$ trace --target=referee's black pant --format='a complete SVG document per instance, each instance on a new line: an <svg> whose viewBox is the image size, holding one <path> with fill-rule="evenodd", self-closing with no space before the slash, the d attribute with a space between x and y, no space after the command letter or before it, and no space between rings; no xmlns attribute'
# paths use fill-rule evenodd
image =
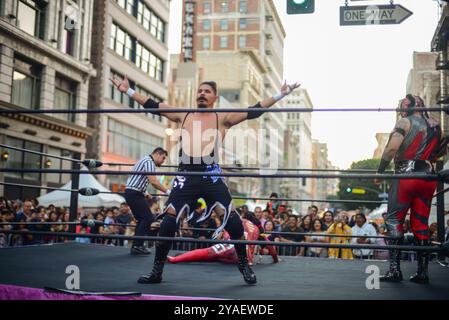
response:
<svg viewBox="0 0 449 320"><path fill-rule="evenodd" d="M150 230L151 224L154 220L153 215L150 210L148 203L143 193L135 190L129 189L125 189L125 198L127 203L131 209L134 216L137 221L135 232L135 236L146 236L150 235ZM134 240L133 246L142 246L144 241L140 240Z"/></svg>

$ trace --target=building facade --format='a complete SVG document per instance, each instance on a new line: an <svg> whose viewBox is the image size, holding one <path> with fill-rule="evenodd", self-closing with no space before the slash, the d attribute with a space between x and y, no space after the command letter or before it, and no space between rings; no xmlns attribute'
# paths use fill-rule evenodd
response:
<svg viewBox="0 0 449 320"><path fill-rule="evenodd" d="M121 79L127 74L131 86L138 92L159 101L167 100L168 95L167 80L169 0L108 0L104 1L94 1L93 29L97 31L93 34L92 60L98 74L96 78L90 83L89 108L96 109L137 109L143 108L125 94L121 93L112 85L110 78ZM88 124L94 131L92 136L88 141L88 156L105 162L122 163L134 163L140 158L150 153L155 147L164 146L166 137L166 120L159 116L150 114L138 113L134 114L107 114L89 115ZM99 178L103 183L114 191L124 190L127 176L108 176ZM111 170L129 170L130 166L110 166Z"/></svg>
<svg viewBox="0 0 449 320"><path fill-rule="evenodd" d="M336 195L338 188L338 179L311 179L312 187L312 197L315 199L320 199L324 200L331 196ZM312 148L312 169L338 169L334 167L328 159L328 148L326 143L321 143L317 140L313 140ZM317 204L318 207L323 207L323 204Z"/></svg>
<svg viewBox="0 0 449 320"><path fill-rule="evenodd" d="M376 139L378 143L373 155L373 159L381 159L383 153L389 138L390 134L388 133L376 133Z"/></svg>
<svg viewBox="0 0 449 320"><path fill-rule="evenodd" d="M436 64L438 60L438 54L434 52L413 52L413 66L409 73L406 88L407 93L420 96L423 99L426 106L436 106L440 95L440 72L436 70ZM439 113L433 112L429 115L439 120Z"/></svg>
<svg viewBox="0 0 449 320"><path fill-rule="evenodd" d="M31 109L86 109L88 102L88 91L90 82L96 74L91 62L93 2L64 0L53 1L3 0L0 4L0 104L2 109L20 110ZM87 118L85 114L59 114L0 115L0 143L10 146L60 156L74 158L84 158L87 152L86 140L93 132L87 128ZM72 162L4 148L0 148L2 159L0 167L16 169L24 168L39 169L71 169ZM59 187L70 180L70 175L48 174L5 173L0 175L1 182L40 186ZM46 191L35 188L0 186L0 193L9 198L33 198L42 195Z"/></svg>
<svg viewBox="0 0 449 320"><path fill-rule="evenodd" d="M296 157L292 154L288 153L289 163L289 168L301 168L305 169L312 168L312 130L311 126L312 114L311 112L300 113L296 112L289 112L287 115L287 130L298 139L296 139L298 154L295 164L289 159ZM301 178L296 180L290 179L286 181L290 186L287 191L293 197L308 199L312 198L312 180L310 179ZM286 98L286 108L302 108L313 109L313 105L307 90L301 88L294 91L291 95ZM307 212L307 208L310 204L304 203L304 202L299 205L300 212Z"/></svg>

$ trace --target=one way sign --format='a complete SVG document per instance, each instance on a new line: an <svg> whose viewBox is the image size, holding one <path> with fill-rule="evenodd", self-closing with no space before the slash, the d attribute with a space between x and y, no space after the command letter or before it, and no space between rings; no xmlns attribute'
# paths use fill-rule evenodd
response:
<svg viewBox="0 0 449 320"><path fill-rule="evenodd" d="M400 5L373 5L371 6L346 6L340 7L340 26L346 26L357 25L400 24L414 13Z"/></svg>

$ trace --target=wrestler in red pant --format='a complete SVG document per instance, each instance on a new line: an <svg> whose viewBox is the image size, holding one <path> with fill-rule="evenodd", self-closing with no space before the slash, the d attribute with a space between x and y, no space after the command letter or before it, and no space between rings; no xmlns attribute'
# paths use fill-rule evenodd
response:
<svg viewBox="0 0 449 320"><path fill-rule="evenodd" d="M441 137L441 128L437 122L429 118L426 112L416 109L401 113L402 117L397 123L383 154L378 172L382 173L387 167L390 161L394 158L395 168L395 173L404 174L415 172L433 173L433 162L445 151L445 142ZM386 223L388 235L396 239L388 241L392 244L401 244L403 240L403 223L408 212L410 209L410 222L416 245L424 246L429 244L428 220L430 212L432 198L438 182L421 179L404 179L402 180L393 180L390 187ZM390 255L390 268L386 275L381 277L382 281L398 282L402 280L402 274L400 268L400 250L391 250ZM417 273L409 279L417 283L428 283L428 265L429 253L417 252ZM415 108L422 108L424 105L421 98L408 95L401 103L402 109Z"/></svg>
<svg viewBox="0 0 449 320"><path fill-rule="evenodd" d="M207 248L190 251L175 257L168 257L168 261L171 263L190 262L219 262L233 264L238 262L237 254L233 244L217 244ZM259 229L252 223L248 220L242 218L246 239L249 240L259 240ZM248 245L247 250L248 260L251 265L253 264L255 245ZM277 252L275 246L266 246L265 249L268 249L269 253L272 257L274 262L278 262ZM224 238L229 240L229 236L225 233Z"/></svg>

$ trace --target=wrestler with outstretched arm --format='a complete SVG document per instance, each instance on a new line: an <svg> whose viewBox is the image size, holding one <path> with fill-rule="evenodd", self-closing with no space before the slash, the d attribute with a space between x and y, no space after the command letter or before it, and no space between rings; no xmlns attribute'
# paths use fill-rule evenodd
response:
<svg viewBox="0 0 449 320"><path fill-rule="evenodd" d="M164 218L160 226L159 235L163 237L174 237L181 216L185 212L190 212L198 198L205 198L208 210L202 220L209 218L213 209L223 220L223 224L215 231L214 238L225 228L233 240L244 239L244 230L241 219L234 209L230 192L222 177L204 176L183 176L181 172L200 172L221 173L218 157L218 150L222 143L228 129L244 121L260 117L263 113L258 110L269 108L300 86L299 84L288 85L284 83L278 95L264 100L249 108L248 112L238 113L201 113L193 111L186 113L159 113L164 117L181 125L180 146L178 176L174 179L171 193L167 201L167 206L164 212ZM163 268L172 243L168 241L158 241L156 245L156 251L153 269L151 273L139 278L138 283L160 283L162 279ZM110 79L120 92L126 93L145 108L154 112L158 109L176 109L176 107L157 102L150 98L137 93L130 87L126 75L123 81ZM217 84L212 81L200 83L197 94L197 107L213 109L218 97ZM257 283L256 277L248 263L245 245L234 245L238 258L238 267L248 285ZM208 139L203 137L213 132L213 143ZM201 131L202 137L196 137L194 132Z"/></svg>

